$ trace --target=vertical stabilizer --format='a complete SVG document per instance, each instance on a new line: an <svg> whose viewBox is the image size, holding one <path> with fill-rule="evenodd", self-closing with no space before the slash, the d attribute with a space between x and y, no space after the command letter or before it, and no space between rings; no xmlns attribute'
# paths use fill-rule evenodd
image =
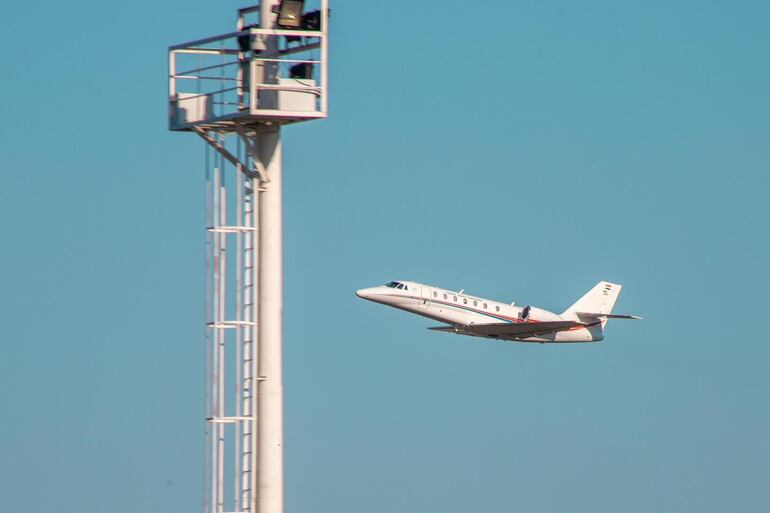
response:
<svg viewBox="0 0 770 513"><path fill-rule="evenodd" d="M578 314L598 315L607 314L611 314L612 310L622 288L621 285L604 281L600 282L570 307L561 314L564 319L579 320ZM606 318L603 317L602 328L606 322Z"/></svg>

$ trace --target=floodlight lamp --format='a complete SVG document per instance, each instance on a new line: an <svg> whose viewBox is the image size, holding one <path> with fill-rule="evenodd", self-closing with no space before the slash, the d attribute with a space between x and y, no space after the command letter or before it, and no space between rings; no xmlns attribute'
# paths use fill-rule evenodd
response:
<svg viewBox="0 0 770 513"><path fill-rule="evenodd" d="M278 12L277 24L282 28L297 29L301 27L302 21L302 14L304 6L304 0L282 0L279 7Z"/></svg>
<svg viewBox="0 0 770 513"><path fill-rule="evenodd" d="M314 10L303 14L301 19L302 19L301 25L303 30L312 31L319 31L321 27L321 10Z"/></svg>
<svg viewBox="0 0 770 513"><path fill-rule="evenodd" d="M312 63L299 63L290 67L289 72L289 77L293 79L312 79L313 71L313 67Z"/></svg>

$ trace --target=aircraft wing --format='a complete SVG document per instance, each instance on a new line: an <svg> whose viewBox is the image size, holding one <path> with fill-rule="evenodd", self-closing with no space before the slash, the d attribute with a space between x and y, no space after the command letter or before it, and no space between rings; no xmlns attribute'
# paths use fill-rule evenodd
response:
<svg viewBox="0 0 770 513"><path fill-rule="evenodd" d="M481 324L457 327L451 326L431 327L430 330L450 332L461 334L485 337L519 339L550 333L567 330L574 327L582 326L586 326L586 323L564 320L566 321L559 321L529 322L521 323L503 323Z"/></svg>

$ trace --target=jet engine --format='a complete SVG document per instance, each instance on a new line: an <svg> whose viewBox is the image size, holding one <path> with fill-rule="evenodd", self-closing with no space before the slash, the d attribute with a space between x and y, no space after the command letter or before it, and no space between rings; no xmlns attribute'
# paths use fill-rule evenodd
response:
<svg viewBox="0 0 770 513"><path fill-rule="evenodd" d="M560 316L552 312L533 306L527 305L520 310L519 314L519 318L523 320L550 321L558 321L563 319Z"/></svg>

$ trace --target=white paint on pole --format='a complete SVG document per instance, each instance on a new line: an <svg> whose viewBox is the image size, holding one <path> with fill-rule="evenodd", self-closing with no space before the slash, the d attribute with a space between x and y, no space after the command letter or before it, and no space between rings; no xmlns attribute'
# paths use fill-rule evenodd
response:
<svg viewBox="0 0 770 513"><path fill-rule="evenodd" d="M258 150L269 180L260 194L259 208L260 212L259 275L259 352L258 419L258 513L283 513L283 403L282 356L282 323L283 285L282 255L283 251L282 230L282 171L280 129L276 127L271 130L260 130L258 134Z"/></svg>
<svg viewBox="0 0 770 513"><path fill-rule="evenodd" d="M259 268L258 290L259 320L258 336L259 344L258 423L258 441L257 458L258 464L257 513L283 513L284 494L282 338L283 318L283 275L282 198L282 154L279 126L257 130L257 150L267 177L267 182L260 193L259 210L260 223L258 264ZM263 29L274 28L273 6L280 3L276 0L264 0L261 5L260 24ZM266 44L268 53L277 50L277 37L268 37ZM265 77L277 77L276 69L265 69ZM278 68L273 62L265 67Z"/></svg>

